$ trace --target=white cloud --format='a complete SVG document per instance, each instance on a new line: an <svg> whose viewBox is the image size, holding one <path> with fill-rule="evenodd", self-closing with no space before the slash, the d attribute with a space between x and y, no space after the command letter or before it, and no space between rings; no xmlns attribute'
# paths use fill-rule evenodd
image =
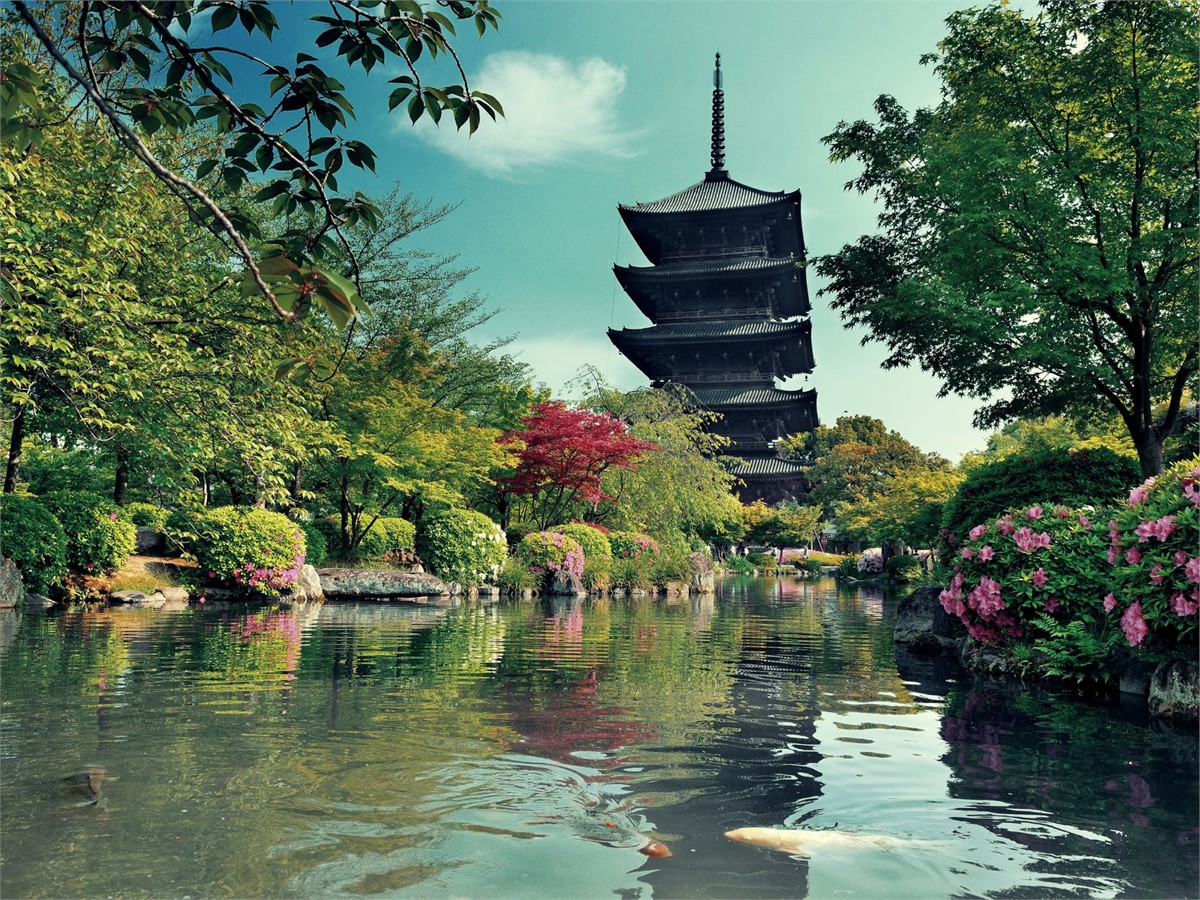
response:
<svg viewBox="0 0 1200 900"><path fill-rule="evenodd" d="M494 122L486 118L474 135L468 135L467 129L455 130L452 117L445 116L440 127L424 116L414 129L417 136L487 175L511 179L518 171L571 162L589 156L629 157L632 134L621 131L617 123L617 102L625 87L625 70L597 57L574 63L549 54L525 52L500 52L487 57L480 72L471 76L471 87L486 91L500 101L506 114Z"/></svg>

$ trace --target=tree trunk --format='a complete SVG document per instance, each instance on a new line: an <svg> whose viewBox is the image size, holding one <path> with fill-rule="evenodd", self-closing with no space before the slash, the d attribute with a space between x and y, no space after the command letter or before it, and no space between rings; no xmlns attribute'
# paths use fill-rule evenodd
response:
<svg viewBox="0 0 1200 900"><path fill-rule="evenodd" d="M1160 474L1163 470L1164 466L1163 443L1156 434L1154 429L1150 428L1140 434L1133 436L1143 476L1148 478Z"/></svg>
<svg viewBox="0 0 1200 900"><path fill-rule="evenodd" d="M25 427L25 407L22 405L17 407L13 421L3 490L3 494L13 494L15 490L22 452Z"/></svg>
<svg viewBox="0 0 1200 900"><path fill-rule="evenodd" d="M292 476L292 483L290 489L290 493L293 503L298 506L301 504L302 476L302 466L299 462L294 465Z"/></svg>
<svg viewBox="0 0 1200 900"><path fill-rule="evenodd" d="M118 506L124 506L126 502L128 486L130 451L125 446L118 446L116 452L117 464L115 472L113 499Z"/></svg>
<svg viewBox="0 0 1200 900"><path fill-rule="evenodd" d="M340 543L341 556L346 557L349 553L349 539L348 532L350 521L349 476L343 476L341 484L340 507L341 538Z"/></svg>

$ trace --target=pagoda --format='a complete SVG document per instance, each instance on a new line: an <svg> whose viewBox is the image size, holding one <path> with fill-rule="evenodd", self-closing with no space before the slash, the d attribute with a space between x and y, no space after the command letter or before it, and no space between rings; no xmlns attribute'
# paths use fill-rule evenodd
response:
<svg viewBox="0 0 1200 900"><path fill-rule="evenodd" d="M728 438L733 473L742 480L741 499L777 502L804 488L799 465L779 458L774 445L782 437L816 429L816 390L784 390L775 381L813 370L813 362L800 193L763 191L732 180L724 166L724 97L719 52L713 79L711 168L700 182L658 201L617 207L624 224L651 265L613 267L619 284L653 326L608 331L612 343L659 388L671 384L685 386L699 407L721 415L711 429Z"/></svg>

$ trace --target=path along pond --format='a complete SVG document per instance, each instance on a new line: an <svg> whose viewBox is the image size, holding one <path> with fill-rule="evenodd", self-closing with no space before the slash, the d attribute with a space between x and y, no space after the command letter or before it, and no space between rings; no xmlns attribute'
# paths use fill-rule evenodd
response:
<svg viewBox="0 0 1200 900"><path fill-rule="evenodd" d="M198 608L182 612L114 611L15 615L3 621L0 891L6 897L231 897L722 898L1197 897L1197 737L1156 727L1137 709L1014 690L901 654L891 640L895 598L878 587L839 587L833 580L746 579L720 580L716 597L507 601L453 606L331 604L300 610ZM821 846L804 857L733 842L723 832L745 826L829 830L902 839L904 844ZM671 857L642 855L648 837L668 846Z"/></svg>

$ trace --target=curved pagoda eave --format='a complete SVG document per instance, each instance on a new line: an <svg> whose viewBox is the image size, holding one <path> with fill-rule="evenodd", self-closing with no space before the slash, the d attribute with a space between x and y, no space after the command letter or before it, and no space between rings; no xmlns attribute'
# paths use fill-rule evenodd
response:
<svg viewBox="0 0 1200 900"><path fill-rule="evenodd" d="M643 314L652 321L658 321L663 314L663 299L675 295L691 295L703 306L705 297L722 290L734 292L741 290L752 291L766 282L772 286L763 298L770 303L771 314L778 318L807 315L812 311L807 287L806 268L801 258L747 257L696 263L669 263L658 266L614 266L613 271L621 287Z"/></svg>
<svg viewBox="0 0 1200 900"><path fill-rule="evenodd" d="M777 362L761 374L764 379L811 373L814 367L811 343L811 320L792 321L720 322L659 325L641 329L609 329L608 336L617 349L645 374L655 380L671 379L675 373L663 361L663 353L700 350L709 353L737 352L746 348L757 349L765 356L775 354Z"/></svg>

